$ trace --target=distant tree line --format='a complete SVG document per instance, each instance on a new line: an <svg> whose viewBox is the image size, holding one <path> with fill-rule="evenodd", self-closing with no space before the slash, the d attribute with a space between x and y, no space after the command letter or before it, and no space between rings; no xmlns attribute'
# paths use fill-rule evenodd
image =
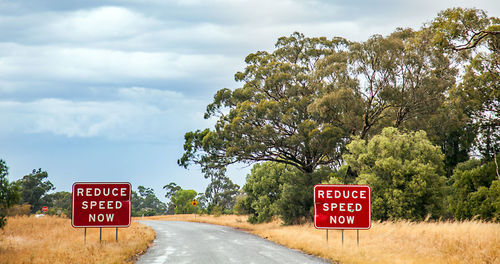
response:
<svg viewBox="0 0 500 264"><path fill-rule="evenodd" d="M211 182L207 188L207 192L198 194L195 190L185 190L173 183L168 184L164 186L166 193L165 197L169 200L168 205L158 199L153 188L139 186L131 192L132 216L136 217L173 214L210 213L215 214L232 213L239 187L232 183L227 177L218 181ZM34 170L17 181L8 182L8 168L5 161L0 158L0 228L4 227L8 216L38 214L42 214L42 207L47 206L48 210L45 214L71 218L72 194L65 191L53 192L55 188L48 178L48 172L41 169ZM191 204L195 198L198 202L197 207Z"/></svg>
<svg viewBox="0 0 500 264"><path fill-rule="evenodd" d="M0 159L0 227L2 228L6 225L6 216L23 215L41 213L42 206L46 206L49 208L46 214L51 215L57 215L65 217L71 217L71 192L63 192L48 193L55 189L53 185L48 179L48 173L42 169L34 170L17 181L9 182L7 178L8 172L8 168L5 161Z"/></svg>
<svg viewBox="0 0 500 264"><path fill-rule="evenodd" d="M163 187L166 191L165 197L169 199L168 208L168 214L190 214L195 213L219 215L224 214L232 214L236 202L236 198L239 193L239 186L233 183L228 177L224 176L225 177L214 177L207 187L205 193L197 193L193 190L185 190L176 184L172 182ZM192 205L193 200L196 200L198 204L195 206Z"/></svg>
<svg viewBox="0 0 500 264"><path fill-rule="evenodd" d="M421 220L430 219L480 219L500 221L499 157L500 145L500 20L479 9L452 8L439 13L435 19L423 25L419 30L399 28L387 36L375 35L362 42L350 41L344 38L306 37L301 33L279 38L273 52L259 51L245 57L247 65L244 70L235 74L235 79L243 83L241 88L219 90L207 108L204 118L216 118L215 127L185 133L184 155L178 161L180 166L198 165L213 184L224 181L227 165L238 163L254 164L235 206L236 211L250 214L249 222L262 222L279 216L287 225L311 220L313 215L312 188L317 183L370 184L372 188L373 218L382 220L401 219Z"/></svg>

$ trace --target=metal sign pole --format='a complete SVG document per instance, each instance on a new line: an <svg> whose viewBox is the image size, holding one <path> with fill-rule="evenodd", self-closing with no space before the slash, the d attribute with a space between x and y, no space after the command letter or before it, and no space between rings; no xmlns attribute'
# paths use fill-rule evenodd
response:
<svg viewBox="0 0 500 264"><path fill-rule="evenodd" d="M100 227L100 243L102 243L102 227Z"/></svg>
<svg viewBox="0 0 500 264"><path fill-rule="evenodd" d="M116 227L116 242L118 242L118 227Z"/></svg>
<svg viewBox="0 0 500 264"><path fill-rule="evenodd" d="M86 237L87 229L85 226L84 231L84 244L86 244Z"/></svg>
<svg viewBox="0 0 500 264"><path fill-rule="evenodd" d="M326 243L328 247L328 228L326 231Z"/></svg>
<svg viewBox="0 0 500 264"><path fill-rule="evenodd" d="M342 228L342 245L344 245L344 231Z"/></svg>
<svg viewBox="0 0 500 264"><path fill-rule="evenodd" d="M359 248L359 229L357 229L357 245Z"/></svg>

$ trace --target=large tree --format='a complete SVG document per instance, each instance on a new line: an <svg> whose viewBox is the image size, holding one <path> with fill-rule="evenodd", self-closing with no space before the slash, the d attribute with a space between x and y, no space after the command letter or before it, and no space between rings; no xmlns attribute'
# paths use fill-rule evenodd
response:
<svg viewBox="0 0 500 264"><path fill-rule="evenodd" d="M170 183L162 187L166 190L165 198L169 200L168 204L167 205L167 214L175 214L175 206L173 202L172 203L172 198L175 194L178 191L183 189L175 183L173 182Z"/></svg>
<svg viewBox="0 0 500 264"><path fill-rule="evenodd" d="M240 187L236 184L233 183L229 177L225 175L227 169L223 168L218 169L210 169L206 170L205 177L210 178L210 182L205 191L204 196L208 203L208 211L210 212L214 209L221 212L221 213L231 211L234 206L236 202L236 196L238 193Z"/></svg>
<svg viewBox="0 0 500 264"><path fill-rule="evenodd" d="M236 79L244 82L244 87L234 90L222 89L214 96L214 102L207 107L206 117L218 117L215 129L186 133L185 154L178 162L185 166L192 162L207 166L237 162L273 161L292 165L307 173L322 165L330 165L341 160L340 156L351 135L359 135L362 139L367 138L371 130L377 134L382 127L389 125L399 127L408 122L415 123L428 117L443 104L447 90L453 85L456 72L447 57L432 45L431 31L427 29L416 31L409 29L399 29L387 37L376 35L364 42L348 42L344 39L308 38L298 33L278 39L274 53L258 52L245 58L248 65L244 72L236 73Z"/></svg>
<svg viewBox="0 0 500 264"><path fill-rule="evenodd" d="M455 104L462 108L470 119L470 124L476 127L478 132L476 147L485 158L492 159L500 149L500 46L500 19L495 17L488 17L485 11L476 9L451 8L439 13L429 26L429 29L433 31L433 42L442 47L442 51L449 54L460 68L459 84L454 89L450 91L451 99Z"/></svg>
<svg viewBox="0 0 500 264"><path fill-rule="evenodd" d="M49 191L56 189L48 179L48 173L40 168L37 170L33 170L30 174L26 175L21 179L17 181L21 189L21 203L27 203L31 205L31 212L34 213L40 210L45 205L42 203L47 202L42 199Z"/></svg>
<svg viewBox="0 0 500 264"><path fill-rule="evenodd" d="M354 135L358 135L363 139L368 138L370 134L376 134L385 126L401 127L406 123L421 120L432 114L443 102L445 98L445 92L453 85L456 70L450 66L450 61L437 49L431 45L431 36L428 30L415 31L411 29L398 29L393 33L386 37L375 35L364 42L353 42L349 45L348 60L349 65L348 69L351 79L350 85L343 85L350 90L340 89L334 89L328 94L318 99L313 109L330 122L338 120L338 113L349 113L343 124L351 129ZM356 85L351 85L354 79Z"/></svg>
<svg viewBox="0 0 500 264"><path fill-rule="evenodd" d="M332 163L340 158L340 151L344 146L350 133L340 122L331 121L325 122L308 109L314 101L330 91L339 89L349 83L349 78L346 72L347 55L345 50L347 43L344 39L307 38L297 32L288 37L281 37L276 44L276 50L271 53L261 51L248 55L245 60L247 64L245 70L236 74L235 79L244 83L242 87L234 90L226 89L219 90L214 97L214 102L207 107L206 118L217 117L215 129L209 129L186 133L185 137L184 154L179 161L180 165L187 166L192 163L197 163L204 167L218 167L237 162L245 162L272 161L291 165L306 173L313 172L316 167Z"/></svg>
<svg viewBox="0 0 500 264"><path fill-rule="evenodd" d="M6 224L7 220L6 217L7 213L7 209L11 207L17 203L20 199L20 195L18 186L14 183L10 183L7 178L8 174L8 168L4 160L0 159L0 228L4 229L3 228Z"/></svg>

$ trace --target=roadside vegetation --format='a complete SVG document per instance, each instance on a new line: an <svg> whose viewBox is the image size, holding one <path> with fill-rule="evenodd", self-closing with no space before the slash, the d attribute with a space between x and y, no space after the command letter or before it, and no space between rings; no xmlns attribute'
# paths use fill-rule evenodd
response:
<svg viewBox="0 0 500 264"><path fill-rule="evenodd" d="M129 228L119 228L118 243L115 242L115 228L103 228L103 243L99 244L99 228L87 228L87 242L84 244L84 228L72 228L70 219L53 216L38 217L30 216L8 217L8 223L0 234L0 263L38 263L42 264L65 263L71 264L80 263L134 263L137 256L145 251L155 238L155 232L150 228L141 224L133 222Z"/></svg>
<svg viewBox="0 0 500 264"><path fill-rule="evenodd" d="M500 224L476 221L451 222L447 221L433 222L388 221L380 222L372 222L371 230L360 230L360 241L359 248L356 244L356 230L344 230L344 246L341 242L341 231L329 230L329 241L327 246L325 235L326 231L316 229L312 223L286 226L278 220L260 224L252 224L247 222L247 216L225 215L220 216L194 215L170 215L168 216L156 216L143 218L150 220L191 221L229 226L246 231L288 247L300 250L306 253L340 263L469 263L473 264L496 263L500 260Z"/></svg>
<svg viewBox="0 0 500 264"><path fill-rule="evenodd" d="M205 118L216 120L214 127L187 132L185 136L184 153L178 160L180 167L199 166L213 186L227 181L226 168L232 164L250 164L253 168L240 192L230 192L231 187L222 187L218 193L207 190L203 197L209 197L208 206L200 205L202 212L250 214L248 220L253 223L263 223L278 217L287 225L307 223L313 220L313 186L317 184L369 184L372 191L372 219L381 221L466 220L476 219L500 222L500 18L488 16L482 9L451 8L441 12L432 20L422 25L419 29L399 28L386 36L374 35L365 41L353 41L340 37L308 37L298 32L279 38L273 51L256 51L245 58L246 67L234 75L241 88L218 90L206 109ZM223 203L211 195L223 192L236 201Z"/></svg>

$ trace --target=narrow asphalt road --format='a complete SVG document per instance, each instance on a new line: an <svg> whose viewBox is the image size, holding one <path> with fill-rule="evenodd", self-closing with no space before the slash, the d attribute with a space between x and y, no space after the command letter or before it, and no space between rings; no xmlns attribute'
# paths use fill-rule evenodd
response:
<svg viewBox="0 0 500 264"><path fill-rule="evenodd" d="M152 227L156 233L156 238L152 247L143 255L138 259L137 264L144 264L181 263L201 263L205 264L212 263L222 264L227 263L280 263L287 264L298 263L302 264L309 263L328 263L321 259L307 255L299 251L290 249L253 235L228 227L208 224L187 222L159 221L137 221L141 223Z"/></svg>

